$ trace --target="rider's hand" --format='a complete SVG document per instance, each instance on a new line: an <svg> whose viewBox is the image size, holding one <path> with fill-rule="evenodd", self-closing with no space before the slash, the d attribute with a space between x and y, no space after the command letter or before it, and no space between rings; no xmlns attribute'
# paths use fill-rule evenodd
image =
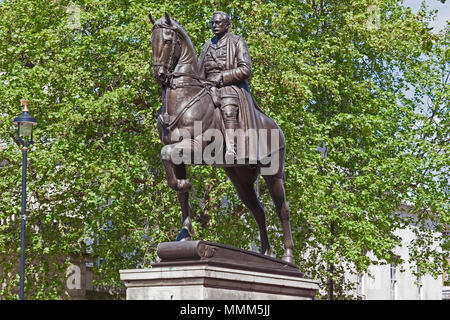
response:
<svg viewBox="0 0 450 320"><path fill-rule="evenodd" d="M208 77L208 80L214 83L216 87L221 87L223 83L223 81L221 73L214 73L214 74Z"/></svg>

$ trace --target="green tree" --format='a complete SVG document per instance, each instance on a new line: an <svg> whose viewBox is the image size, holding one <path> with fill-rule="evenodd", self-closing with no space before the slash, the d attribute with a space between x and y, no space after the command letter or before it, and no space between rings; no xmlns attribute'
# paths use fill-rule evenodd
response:
<svg viewBox="0 0 450 320"><path fill-rule="evenodd" d="M0 282L7 283L0 293L3 298L16 298L13 288L19 283L15 267L18 260L20 231L18 215L20 211L21 154L14 140L13 118L20 113L20 99L29 99L31 113L39 122L29 158L29 196L27 242L27 298L59 298L65 282L58 275L65 267L57 257L89 255L103 260L95 269L99 284L120 286L118 270L148 265L154 260L157 242L174 240L181 218L175 193L168 188L159 158L160 146L155 124L161 98L160 86L153 80L150 38L152 26L147 17L149 12L160 18L166 10L187 29L198 53L203 43L212 35L207 24L213 10L227 11L232 18L232 30L247 40L253 63L252 92L262 109L282 127L287 141L286 186L296 250L296 261L304 272L322 283L322 297L327 297L326 284L333 279L338 297L344 297L351 284L343 276L344 272L364 272L371 264L395 262L394 248L401 242L395 231L414 224L418 239L411 246L411 261L418 263L420 272L436 275L442 272L445 254L433 248L432 242L444 240L430 231L442 232L448 229L448 125L449 69L448 28L437 35L427 28L432 15L424 9L415 16L397 0L315 1L144 1L118 0L52 1L12 0L0 3L0 219L4 220L0 228ZM247 209L241 204L222 170L198 165L187 171L194 185L192 199L195 238L215 241L246 248L253 242L258 243L257 228ZM281 227L265 187L261 182L261 195L267 211L269 231L274 254L282 255ZM410 215L394 214L403 202L411 205ZM317 146L326 146L327 157L321 156Z"/></svg>

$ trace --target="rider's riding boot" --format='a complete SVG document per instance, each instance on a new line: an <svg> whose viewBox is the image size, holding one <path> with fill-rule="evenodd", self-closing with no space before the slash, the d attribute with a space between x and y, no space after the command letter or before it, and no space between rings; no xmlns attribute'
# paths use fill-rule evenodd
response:
<svg viewBox="0 0 450 320"><path fill-rule="evenodd" d="M234 120L234 123L229 123L228 120L225 124L225 142L226 146L225 161L227 163L234 163L237 157L235 143L235 131L237 127L237 122L238 121Z"/></svg>
<svg viewBox="0 0 450 320"><path fill-rule="evenodd" d="M237 116L238 107L233 105L227 105L222 109L222 113L224 122L225 132L225 143L226 147L225 158L225 163L234 163L237 157L236 153L235 142L235 131L238 127Z"/></svg>
<svg viewBox="0 0 450 320"><path fill-rule="evenodd" d="M234 163L237 158L234 141L234 134L232 133L230 135L230 131L231 130L227 130L226 133L226 148L225 159L225 163L229 164L230 163ZM231 132L235 132L233 131L235 130L231 131ZM231 136L230 138L229 135Z"/></svg>

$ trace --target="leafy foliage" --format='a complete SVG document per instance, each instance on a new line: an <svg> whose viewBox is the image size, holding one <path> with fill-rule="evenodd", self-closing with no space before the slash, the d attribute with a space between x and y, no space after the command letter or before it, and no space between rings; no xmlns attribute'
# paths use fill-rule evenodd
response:
<svg viewBox="0 0 450 320"><path fill-rule="evenodd" d="M64 283L55 280L55 269L64 270L64 265L55 258L70 255L99 257L103 260L95 269L99 284L120 286L118 270L148 265L155 260L156 243L173 240L180 225L181 215L175 193L168 188L159 158L160 146L155 124L162 91L152 77L151 26L147 16L161 17L166 10L187 29L198 52L211 33L208 24L212 11L221 10L230 13L233 32L246 38L252 58L253 76L249 85L261 108L282 127L287 141L286 187L296 248L295 257L302 270L325 285L332 276L340 297L344 297L350 285L343 276L344 272L364 272L373 263L389 263L397 259L393 249L401 243L395 231L413 225L418 237L411 245L410 260L420 266L421 272L436 275L442 272L445 254L431 245L443 239L434 233L448 230L449 48L448 29L437 35L429 30L427 23L432 17L425 9L414 15L397 0L314 1L165 1L121 0L49 1L16 0L0 3L0 217L4 223L0 226L1 280L7 284L0 293L5 298L16 298L13 289L18 283L15 261L19 251L20 229L18 215L20 211L21 155L13 139L12 119L20 113L20 99L29 99L31 114L40 122L35 131L37 141L29 154L27 254L27 298L59 298ZM194 215L194 237L247 248L258 239L256 223L238 199L222 169L198 166L189 168L189 176L194 185L191 202ZM281 227L261 179L261 195L267 211L269 231L274 252L279 257L282 253ZM409 214L394 214L403 202L410 205ZM326 157L318 151L318 146L326 146ZM79 7L79 18L68 9ZM39 279L32 279L32 270L40 274Z"/></svg>

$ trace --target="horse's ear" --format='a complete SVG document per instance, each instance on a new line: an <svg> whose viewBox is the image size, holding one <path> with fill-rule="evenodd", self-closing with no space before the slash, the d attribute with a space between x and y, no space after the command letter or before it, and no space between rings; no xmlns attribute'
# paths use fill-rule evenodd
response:
<svg viewBox="0 0 450 320"><path fill-rule="evenodd" d="M171 25L172 25L171 19L168 13L166 11L165 14L166 24Z"/></svg>
<svg viewBox="0 0 450 320"><path fill-rule="evenodd" d="M151 13L149 11L149 18L153 25L154 23L155 25L155 21Z"/></svg>

